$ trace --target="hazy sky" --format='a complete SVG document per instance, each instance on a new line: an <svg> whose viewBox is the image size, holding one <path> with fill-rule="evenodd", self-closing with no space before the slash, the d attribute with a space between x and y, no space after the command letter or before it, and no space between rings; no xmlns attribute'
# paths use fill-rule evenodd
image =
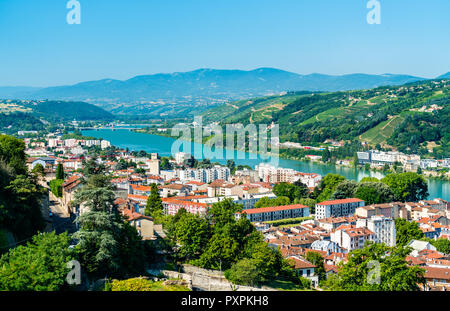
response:
<svg viewBox="0 0 450 311"><path fill-rule="evenodd" d="M274 67L302 74L316 73L335 74L360 73L400 73L432 78L450 71L450 0L381 0L381 25L369 25L366 20L368 0L81 0L81 25L69 25L66 21L68 0L0 0L0 86L28 85L33 86L61 85L106 78L127 79L137 75L164 72L186 71L201 68L234 69L254 69L260 67Z"/></svg>

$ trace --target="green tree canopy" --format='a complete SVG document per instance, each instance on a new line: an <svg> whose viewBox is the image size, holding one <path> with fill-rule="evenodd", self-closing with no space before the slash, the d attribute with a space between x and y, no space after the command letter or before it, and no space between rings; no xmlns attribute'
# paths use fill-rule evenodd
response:
<svg viewBox="0 0 450 311"><path fill-rule="evenodd" d="M409 172L404 173L396 174L390 174L383 178L381 181L389 186L392 191L394 195L394 200L405 202L409 201L414 202L427 198L429 194L428 191L428 186L424 178L420 174Z"/></svg>
<svg viewBox="0 0 450 311"><path fill-rule="evenodd" d="M151 192L147 200L145 211L145 214L153 217L155 221L163 215L163 208L162 201L160 197L157 185L154 183L152 184L151 185Z"/></svg>
<svg viewBox="0 0 450 311"><path fill-rule="evenodd" d="M58 235L53 232L35 235L32 240L25 246L19 246L10 250L0 258L0 290L15 291L55 291L60 290L68 286L65 282L68 272L67 263L74 258L72 251L68 248L70 239L66 233Z"/></svg>
<svg viewBox="0 0 450 311"><path fill-rule="evenodd" d="M338 264L338 270L337 274L329 277L324 283L324 287L330 290L363 291L419 291L419 284L425 284L424 269L416 266L409 266L405 258L411 250L400 246L394 247L389 247L383 244L376 244L368 241L364 248L349 252L347 264L342 262ZM377 273L380 277L377 281ZM379 267L379 275L377 271Z"/></svg>

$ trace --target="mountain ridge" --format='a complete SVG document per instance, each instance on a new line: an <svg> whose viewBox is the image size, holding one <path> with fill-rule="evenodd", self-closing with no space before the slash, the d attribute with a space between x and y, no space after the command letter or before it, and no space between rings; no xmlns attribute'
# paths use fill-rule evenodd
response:
<svg viewBox="0 0 450 311"><path fill-rule="evenodd" d="M0 88L0 98L9 99L53 100L82 101L98 105L114 113L125 114L135 113L144 114L153 114L155 109L169 105L169 111L176 111L176 105L181 105L195 109L202 109L206 106L214 106L230 100L237 100L292 91L328 92L369 89L381 86L394 86L428 79L416 76L396 74L386 74L378 75L359 73L340 75L331 75L316 73L303 75L271 67L263 67L250 70L200 68L193 71L139 75L125 80L109 79L110 78L83 82L71 85L40 88ZM159 114L160 110L156 109L155 115Z"/></svg>

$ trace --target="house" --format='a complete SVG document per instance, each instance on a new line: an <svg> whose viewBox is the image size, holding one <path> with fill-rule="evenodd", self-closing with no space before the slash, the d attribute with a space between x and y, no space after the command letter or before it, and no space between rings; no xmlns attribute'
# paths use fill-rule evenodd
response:
<svg viewBox="0 0 450 311"><path fill-rule="evenodd" d="M122 214L126 217L129 222L131 226L135 227L137 231L143 240L152 240L156 239L154 232L154 225L153 220L151 217L143 215L135 211L131 208L124 208Z"/></svg>
<svg viewBox="0 0 450 311"><path fill-rule="evenodd" d="M31 169L35 169L34 168L37 164L41 164L44 168L47 166L53 166L55 163L55 158L47 157L42 157L35 159L31 164Z"/></svg>
<svg viewBox="0 0 450 311"><path fill-rule="evenodd" d="M67 209L69 213L73 213L75 212L74 207L70 206L70 202L73 201L74 197L74 193L82 186L82 180L81 176L77 175L73 175L65 181L62 185L62 203L63 207Z"/></svg>
<svg viewBox="0 0 450 311"><path fill-rule="evenodd" d="M186 201L172 198L164 198L163 197L162 202L164 209L164 211L166 215L176 215L179 209L183 208L188 212L194 214L202 215L206 215L207 211L209 205L205 203L199 203L190 201Z"/></svg>
<svg viewBox="0 0 450 311"><path fill-rule="evenodd" d="M162 197L166 198L170 196L176 196L185 195L187 194L189 189L185 185L172 183L172 184L161 186L162 193Z"/></svg>
<svg viewBox="0 0 450 311"><path fill-rule="evenodd" d="M383 243L391 247L396 245L396 231L395 222L393 218L378 215L368 218L362 218L357 220L356 227L363 227L367 228L374 233L373 240L376 243Z"/></svg>
<svg viewBox="0 0 450 311"><path fill-rule="evenodd" d="M343 225L331 232L330 237L331 241L335 242L341 247L345 249L349 252L353 250L363 248L366 241L372 241L375 237L375 233L368 229L363 227L359 227L352 225Z"/></svg>
<svg viewBox="0 0 450 311"><path fill-rule="evenodd" d="M311 245L311 249L316 250L324 251L329 255L332 253L339 253L343 252L342 248L335 242L331 241L321 240L315 240Z"/></svg>
<svg viewBox="0 0 450 311"><path fill-rule="evenodd" d="M427 266L424 266L425 271L425 275L424 276L427 282L427 285L428 289L438 287L445 288L445 290L450 290L450 267L448 266L444 268L440 268Z"/></svg>
<svg viewBox="0 0 450 311"><path fill-rule="evenodd" d="M417 257L420 251L427 250L431 250L436 251L437 249L430 243L425 241L415 240L411 240L407 245L407 247L410 247L414 250L411 252L411 256L416 257Z"/></svg>
<svg viewBox="0 0 450 311"><path fill-rule="evenodd" d="M356 220L357 222L358 217L352 216L348 216L350 217L332 217L320 219L316 221L318 225L318 226L328 231L334 230L338 228L339 226L344 225L356 225Z"/></svg>
<svg viewBox="0 0 450 311"><path fill-rule="evenodd" d="M302 277L309 279L311 282L311 287L315 288L316 287L318 286L319 282L318 275L315 274L315 272L316 266L310 262L303 258L299 256L291 256L286 259L290 260L293 263L293 267L297 274Z"/></svg>

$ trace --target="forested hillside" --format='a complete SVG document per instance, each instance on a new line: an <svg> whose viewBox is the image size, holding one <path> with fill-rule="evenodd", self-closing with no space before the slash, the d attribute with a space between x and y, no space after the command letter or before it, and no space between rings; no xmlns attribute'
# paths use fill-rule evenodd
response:
<svg viewBox="0 0 450 311"><path fill-rule="evenodd" d="M280 96L272 96L231 103L209 110L204 115L206 121L219 121L223 124L230 123L268 123L274 122L280 124L280 139L282 143L287 141L311 144L323 144L326 140L345 141L356 141L364 142L373 147L397 149L404 152L426 154L430 151L437 157L450 157L449 107L450 99L450 80L435 80L424 82L418 82L397 87L379 87L374 89L353 91L326 93L290 93Z"/></svg>

